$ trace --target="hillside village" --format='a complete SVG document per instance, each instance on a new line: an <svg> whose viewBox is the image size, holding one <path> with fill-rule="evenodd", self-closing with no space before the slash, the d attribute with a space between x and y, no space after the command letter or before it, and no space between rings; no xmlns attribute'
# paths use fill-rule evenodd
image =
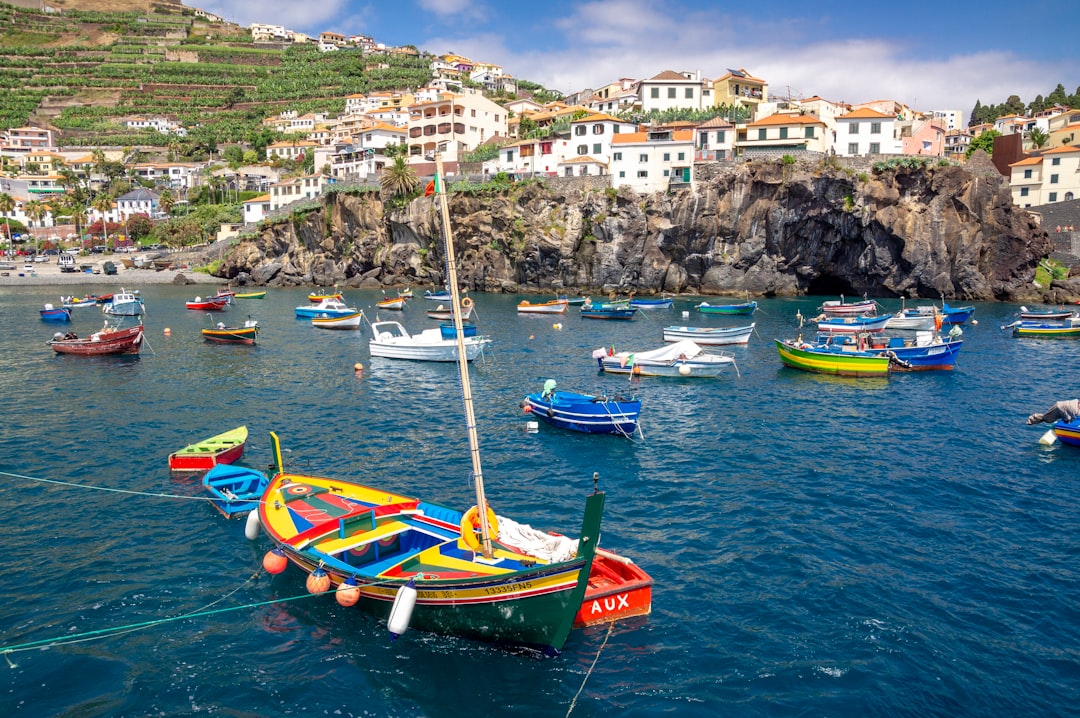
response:
<svg viewBox="0 0 1080 718"><path fill-rule="evenodd" d="M40 242L97 244L101 236L117 247L152 235L147 226L188 212L196 200L235 206L234 224L254 225L297 202L314 200L330 186L378 186L379 178L400 159L418 179L434 174L434 154L440 153L448 174L477 181L503 176L511 179L593 176L613 187L648 193L692 189L706 164L817 156L885 163L909 159L938 163L964 163L974 140L994 130L993 163L1010 182L1014 202L1025 209L1071 201L1080 196L1080 110L1058 105L1027 118L1011 114L989 124L967 127L960 109L923 110L888 98L852 103L771 95L768 80L746 69L724 69L712 74L662 68L649 78L617 78L604 87L580 89L553 101L521 89L528 86L492 63L450 54L428 58L429 81L423 86L338 96L343 112L306 112L286 106L264 118L261 125L276 139L260 150L240 144L218 146L204 162L177 159L173 144L194 129L167 115L123 117L124 127L160 137L160 144L117 147L85 145L48 123L3 128L0 137L0 232L18 234L20 228ZM245 29L253 46L315 45L320 53L357 53L367 58L420 54L412 46L389 48L369 37L326 32L314 39L275 25L255 24ZM225 23L222 19L197 9L192 12L204 23ZM113 197L109 188L126 187L125 191Z"/></svg>

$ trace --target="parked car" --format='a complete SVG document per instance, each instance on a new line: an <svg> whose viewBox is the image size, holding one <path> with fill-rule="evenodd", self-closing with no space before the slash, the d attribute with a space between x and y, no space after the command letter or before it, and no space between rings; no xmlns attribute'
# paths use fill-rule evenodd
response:
<svg viewBox="0 0 1080 718"><path fill-rule="evenodd" d="M91 250L91 253L97 254L101 254L106 253L108 249L107 245L94 245Z"/></svg>

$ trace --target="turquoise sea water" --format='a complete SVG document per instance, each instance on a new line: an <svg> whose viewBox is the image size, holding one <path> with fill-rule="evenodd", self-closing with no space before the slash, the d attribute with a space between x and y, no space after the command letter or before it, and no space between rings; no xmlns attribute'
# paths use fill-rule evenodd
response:
<svg viewBox="0 0 1080 718"><path fill-rule="evenodd" d="M294 600L164 623L61 647L11 653L0 667L0 716L220 715L439 716L461 715L688 716L1068 716L1080 705L1080 449L1037 443L1046 427L1026 427L1025 416L1078 393L1080 342L1015 339L998 328L1012 320L1017 306L979 303L955 371L863 379L829 378L782 368L771 340L795 335L794 313L812 314L821 298L762 300L749 346L728 347L740 369L714 380L598 376L592 349L655 349L666 324L731 326L743 319L699 316L688 298L629 323L515 315L516 296L474 295L478 325L495 339L487 360L471 367L488 496L497 512L545 529L576 533L594 470L609 498L601 544L635 559L656 579L652 616L573 632L562 657L543 660L464 640L410 632L391 645L383 624L323 597L305 597L303 575L293 569L273 578L258 570L267 540L246 541L241 520L225 520L200 498L197 479L170 476L166 455L187 444L245 423L251 432L243 464L264 469L271 460L267 432L278 432L294 469L356 479L461 507L471 505L470 467L455 366L370 359L366 332L326 332L292 316L308 291L271 289L267 300L240 302L225 321L257 317L264 331L256 348L208 345L197 332L210 318L182 308L199 287L144 287L148 344L140 358L57 357L44 343L58 327L39 321L36 311L64 288L0 288L0 462L5 554L0 586L0 642L4 647L290 597ZM580 435L544 426L529 434L519 401L552 377L567 391L636 393L642 400L642 440ZM382 312L414 330L436 325L423 314L435 304L416 298L404 312ZM83 335L99 327L104 316L94 308L75 310L73 329ZM146 495L94 491L34 481L39 478L142 492ZM377 292L345 293L373 317Z"/></svg>

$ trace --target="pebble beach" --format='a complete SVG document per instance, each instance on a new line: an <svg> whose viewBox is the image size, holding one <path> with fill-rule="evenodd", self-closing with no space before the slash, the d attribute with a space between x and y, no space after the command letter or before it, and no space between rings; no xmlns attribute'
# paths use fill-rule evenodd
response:
<svg viewBox="0 0 1080 718"><path fill-rule="evenodd" d="M134 286L154 284L172 284L180 274L192 284L224 285L227 281L189 268L161 270L118 267L116 275L106 275L100 265L107 260L84 262L92 265L97 272L62 272L56 262L54 257L48 262L26 264L20 261L3 261L3 265L14 265L14 269L0 269L0 286L95 285L114 283L120 286ZM113 260L118 266L119 260Z"/></svg>

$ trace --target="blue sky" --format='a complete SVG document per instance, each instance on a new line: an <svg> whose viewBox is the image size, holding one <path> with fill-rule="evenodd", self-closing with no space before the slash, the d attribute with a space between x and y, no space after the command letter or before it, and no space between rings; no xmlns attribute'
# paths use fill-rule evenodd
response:
<svg viewBox="0 0 1080 718"><path fill-rule="evenodd" d="M956 109L969 113L977 99L987 104L1004 102L1011 93L1028 102L1051 91L1060 82L1070 94L1080 85L1080 14L1065 4L1030 0L1020 3L989 0L975 5L918 0L896 3L817 3L793 2L721 3L698 0L614 0L521 2L485 0L323 0L299 3L294 0L186 0L185 4L197 6L240 24L270 23L315 36L322 31L369 35L388 45L410 44L439 55L450 52L501 65L507 73L564 92L598 87L622 77L647 78L665 70L700 71L704 77L718 78L729 68L743 68L769 83L770 96L820 97L852 103L883 99L896 99L921 110Z"/></svg>

